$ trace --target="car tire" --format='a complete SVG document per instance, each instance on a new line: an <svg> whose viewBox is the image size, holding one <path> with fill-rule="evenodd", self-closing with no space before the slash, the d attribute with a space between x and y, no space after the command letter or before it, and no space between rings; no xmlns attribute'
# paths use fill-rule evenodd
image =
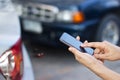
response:
<svg viewBox="0 0 120 80"><path fill-rule="evenodd" d="M104 41L105 40L110 42L116 45L118 45L120 40L120 23L118 22L120 22L119 18L115 15L114 14L110 14L110 15L105 16L102 20L98 28L96 37L96 41Z"/></svg>

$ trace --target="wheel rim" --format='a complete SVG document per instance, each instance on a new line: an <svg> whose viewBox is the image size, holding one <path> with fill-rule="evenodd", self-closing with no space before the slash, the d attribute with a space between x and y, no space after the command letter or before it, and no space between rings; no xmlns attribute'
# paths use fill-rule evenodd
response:
<svg viewBox="0 0 120 80"><path fill-rule="evenodd" d="M117 27L119 27L116 22L112 21L109 21L106 25L106 26L102 34L102 41L106 40L114 44L117 44L119 40L119 28Z"/></svg>

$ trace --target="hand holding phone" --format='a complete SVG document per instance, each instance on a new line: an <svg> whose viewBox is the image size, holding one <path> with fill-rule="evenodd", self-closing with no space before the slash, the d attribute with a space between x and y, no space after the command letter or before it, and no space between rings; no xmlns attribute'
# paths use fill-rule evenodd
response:
<svg viewBox="0 0 120 80"><path fill-rule="evenodd" d="M84 44L82 42L77 40L73 37L67 33L64 32L61 36L60 39L60 41L68 46L71 46L77 49L82 52L89 53L87 54L93 55L94 51L92 48L85 48L81 47L81 44Z"/></svg>

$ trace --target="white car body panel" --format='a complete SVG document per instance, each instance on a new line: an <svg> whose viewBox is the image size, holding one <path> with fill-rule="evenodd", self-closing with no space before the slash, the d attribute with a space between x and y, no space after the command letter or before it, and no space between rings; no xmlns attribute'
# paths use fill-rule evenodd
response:
<svg viewBox="0 0 120 80"><path fill-rule="evenodd" d="M0 55L5 51L9 49L12 45L16 43L16 42L20 37L21 33L20 32L20 26L17 14L15 12L12 6L9 5L9 6L5 8L6 9L1 9L0 12ZM11 8L7 10L8 7Z"/></svg>
<svg viewBox="0 0 120 80"><path fill-rule="evenodd" d="M23 76L22 80L34 80L34 76L31 64L30 60L25 47L26 46L22 45L22 49L24 54L23 53L24 64L23 65L25 66L23 72L24 70L23 74ZM26 65L26 63L27 63L27 64Z"/></svg>
<svg viewBox="0 0 120 80"><path fill-rule="evenodd" d="M9 4L6 8L0 8L0 56L7 50L9 50L21 37L20 23L19 22L18 16L13 7L10 1L9 0L6 0L7 1L8 1ZM23 73L22 80L34 80L33 70L32 67L27 51L23 43L22 45L23 61ZM1 7L1 3L0 2L0 7ZM2 79L1 75L0 78L1 79ZM1 2L2 0L0 0ZM3 0L4 2L5 0L4 0Z"/></svg>

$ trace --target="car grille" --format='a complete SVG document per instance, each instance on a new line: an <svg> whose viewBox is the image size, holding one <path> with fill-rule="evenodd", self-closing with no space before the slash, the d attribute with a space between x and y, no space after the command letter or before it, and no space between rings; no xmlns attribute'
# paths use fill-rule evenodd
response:
<svg viewBox="0 0 120 80"><path fill-rule="evenodd" d="M58 8L54 6L47 5L41 4L35 4L29 3L28 5L24 5L23 12L22 18L23 17L32 18L33 19L45 22L53 22L55 20L55 16L57 12L58 14Z"/></svg>

